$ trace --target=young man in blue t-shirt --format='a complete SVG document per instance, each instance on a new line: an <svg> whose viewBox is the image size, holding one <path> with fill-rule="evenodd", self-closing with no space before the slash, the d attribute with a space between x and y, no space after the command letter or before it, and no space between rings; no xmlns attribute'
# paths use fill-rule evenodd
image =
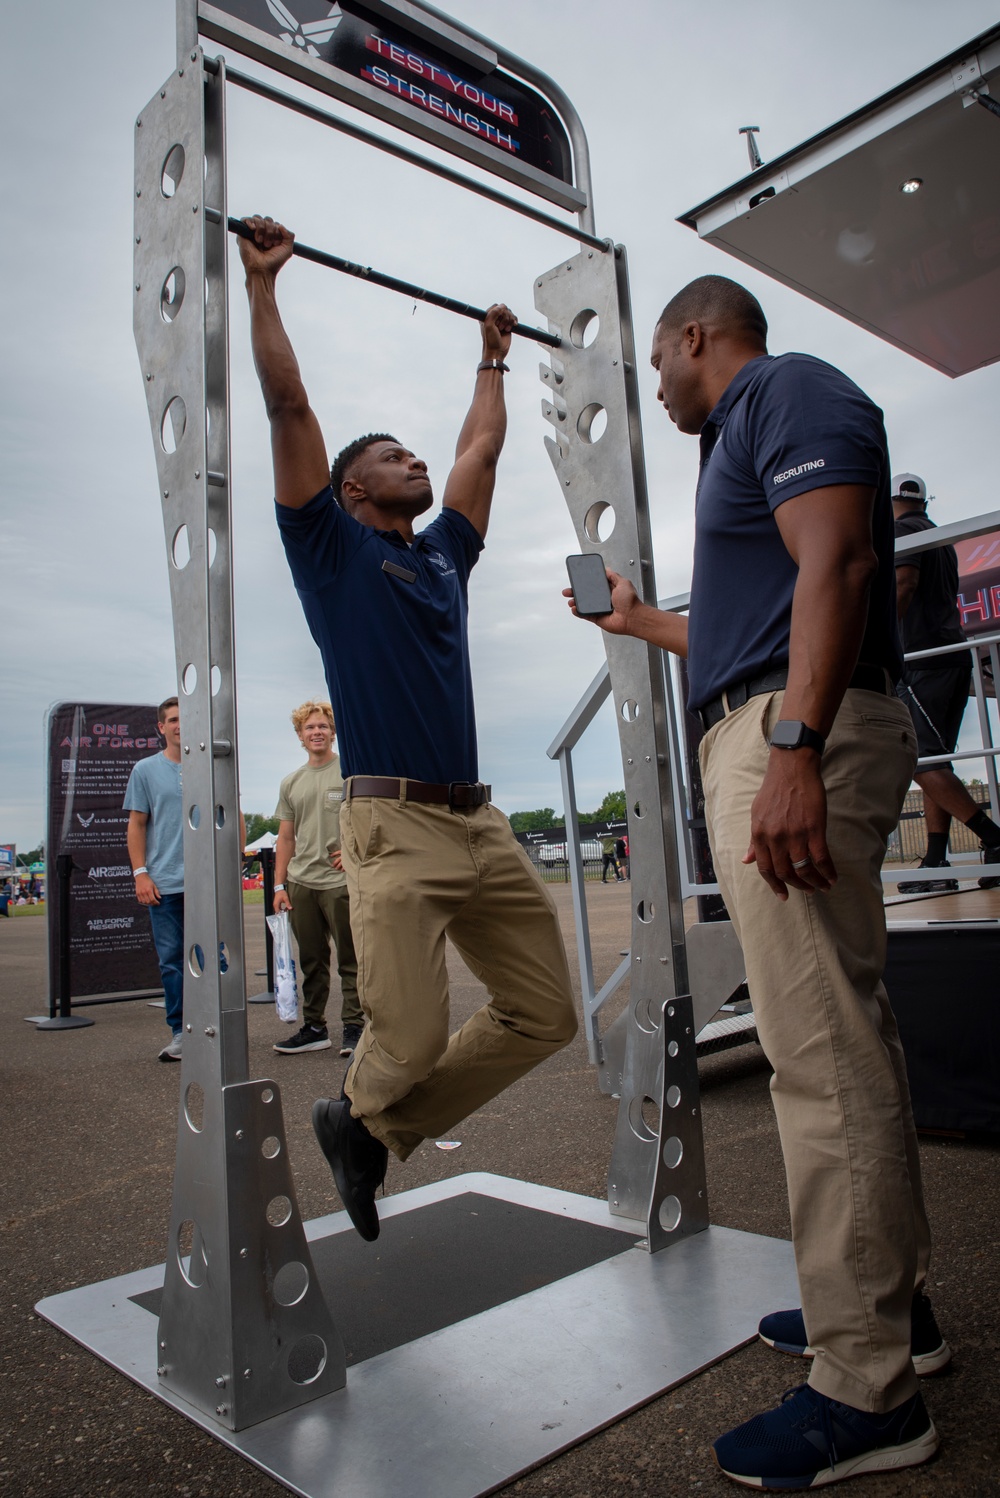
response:
<svg viewBox="0 0 1000 1498"><path fill-rule="evenodd" d="M171 1042L159 1052L162 1062L181 1061L183 977L183 857L180 716L177 696L162 701L157 710L157 727L166 747L159 753L137 763L130 774L123 805L129 812L127 844L135 882L136 899L149 913L165 995L166 1021L172 1032Z"/></svg>
<svg viewBox="0 0 1000 1498"><path fill-rule="evenodd" d="M771 1088L785 1162L802 1308L767 1315L759 1328L765 1342L813 1360L807 1384L714 1444L722 1471L748 1486L793 1489L926 1461L939 1442L917 1387L917 1375L937 1371L951 1358L923 1290L931 1251L903 1053L881 978L887 946L880 867L917 760L912 724L894 689L903 665L897 631L889 460L881 412L857 386L832 366L803 354L767 355L765 316L754 296L727 278L706 275L669 301L655 329L651 354L663 406L680 431L701 438L690 617L644 606L629 581L610 573L614 611L594 622L687 657L691 707L704 727L700 758L714 868L742 945L760 1041L774 1069Z"/></svg>
<svg viewBox="0 0 1000 1498"><path fill-rule="evenodd" d="M271 428L277 519L296 588L324 663L338 730L345 787L341 819L341 855L348 883L361 1001L367 1020L339 1100L320 1099L313 1109L313 1126L355 1227L369 1241L380 1232L374 1195L385 1174L388 1149L404 1160L426 1137L438 1137L573 1038L576 1027L569 973L554 904L479 777L467 624L469 574L483 546L506 425L502 378L515 317L500 304L486 313L473 400L461 430L440 514L420 533L413 522L434 504L426 464L387 433L362 437L345 447L329 470L325 444L275 303L275 279L292 252L293 235L270 219L250 218L254 239L239 239L250 303L252 348ZM489 992L489 1001L456 1033L449 1036L446 934Z"/></svg>

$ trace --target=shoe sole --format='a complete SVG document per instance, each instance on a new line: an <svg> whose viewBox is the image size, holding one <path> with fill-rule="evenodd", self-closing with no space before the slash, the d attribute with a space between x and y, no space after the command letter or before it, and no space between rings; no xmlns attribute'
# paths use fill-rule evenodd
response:
<svg viewBox="0 0 1000 1498"><path fill-rule="evenodd" d="M930 1352L919 1354L914 1354L912 1359L915 1373L920 1377L932 1376L949 1365L952 1359L952 1351L947 1342L942 1341L938 1348Z"/></svg>
<svg viewBox="0 0 1000 1498"><path fill-rule="evenodd" d="M913 1355L912 1360L915 1374L919 1377L928 1377L942 1370L951 1362L952 1353L948 1344L943 1340L939 1347L931 1352ZM787 1355L809 1358L815 1357L815 1351L810 1346L802 1347L770 1339L758 1333L760 1340L773 1349Z"/></svg>
<svg viewBox="0 0 1000 1498"><path fill-rule="evenodd" d="M354 1054L354 1047L341 1046L339 1053L340 1057L344 1058Z"/></svg>
<svg viewBox="0 0 1000 1498"><path fill-rule="evenodd" d="M158 1058L161 1062L168 1063L179 1063L183 1058L179 1055L168 1054L165 1049L159 1053Z"/></svg>
<svg viewBox="0 0 1000 1498"><path fill-rule="evenodd" d="M739 1474L723 1467L713 1451L719 1469L733 1481L759 1490L786 1491L813 1489L867 1473L889 1472L922 1464L931 1459L939 1449L940 1441L932 1421L926 1431L912 1441L893 1447L879 1448L839 1462L808 1477L768 1478Z"/></svg>
<svg viewBox="0 0 1000 1498"><path fill-rule="evenodd" d="M318 1051L331 1048L332 1042L328 1039L302 1045L290 1046L277 1043L273 1044L273 1050L281 1054L297 1054L307 1051Z"/></svg>
<svg viewBox="0 0 1000 1498"><path fill-rule="evenodd" d="M332 1171L339 1195L354 1227L365 1241L374 1241L379 1237L380 1227L374 1205L375 1219L374 1226L361 1215L349 1186L337 1148L335 1131L329 1123L328 1108L330 1099L317 1099L312 1108L312 1127L318 1143Z"/></svg>

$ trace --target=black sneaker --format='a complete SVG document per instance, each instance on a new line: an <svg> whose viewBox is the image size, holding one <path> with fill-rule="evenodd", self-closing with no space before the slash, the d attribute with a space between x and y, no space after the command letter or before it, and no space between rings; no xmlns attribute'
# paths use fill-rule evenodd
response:
<svg viewBox="0 0 1000 1498"><path fill-rule="evenodd" d="M340 1057L346 1057L352 1055L363 1032L363 1024L348 1024L343 1027Z"/></svg>
<svg viewBox="0 0 1000 1498"><path fill-rule="evenodd" d="M951 1360L951 1350L939 1331L931 1304L922 1290L914 1295L911 1310L911 1349L914 1371L919 1376L928 1376L942 1370ZM768 1345L779 1351L796 1356L812 1357L816 1354L808 1342L801 1308L769 1314L759 1323L759 1337Z"/></svg>
<svg viewBox="0 0 1000 1498"><path fill-rule="evenodd" d="M326 1025L317 1029L305 1023L301 1029L287 1040L273 1045L274 1050L283 1054L296 1054L306 1051L315 1051L329 1049L332 1045Z"/></svg>
<svg viewBox="0 0 1000 1498"><path fill-rule="evenodd" d="M339 1194L355 1228L366 1242L378 1239L380 1228L375 1201L376 1190L383 1185L388 1161L388 1148L370 1134L362 1122L351 1115L349 1100L320 1099L313 1105L312 1125L321 1148L331 1168Z"/></svg>
<svg viewBox="0 0 1000 1498"><path fill-rule="evenodd" d="M1000 863L1000 846L991 846L981 843L981 860L985 863ZM1000 876L983 876L978 881L978 887L985 890L1000 888Z"/></svg>
<svg viewBox="0 0 1000 1498"><path fill-rule="evenodd" d="M960 887L956 879L936 879L901 883L896 887L900 893L948 893L957 892ZM924 869L951 868L947 860L932 864L922 859L917 868Z"/></svg>

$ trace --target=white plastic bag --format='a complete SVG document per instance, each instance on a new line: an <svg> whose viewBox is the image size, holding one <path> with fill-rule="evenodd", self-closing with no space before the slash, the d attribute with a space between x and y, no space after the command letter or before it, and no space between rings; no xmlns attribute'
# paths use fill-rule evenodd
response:
<svg viewBox="0 0 1000 1498"><path fill-rule="evenodd" d="M280 914L273 914L265 917L273 940L275 996L278 1019L287 1022L293 1022L297 1019L298 1001L296 967L292 951L290 924L287 911L283 910Z"/></svg>

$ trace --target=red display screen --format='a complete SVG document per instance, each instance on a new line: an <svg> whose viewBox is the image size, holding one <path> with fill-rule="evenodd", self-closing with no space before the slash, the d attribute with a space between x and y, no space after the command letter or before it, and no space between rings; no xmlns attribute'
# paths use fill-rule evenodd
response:
<svg viewBox="0 0 1000 1498"><path fill-rule="evenodd" d="M220 13L266 34L300 58L307 57L388 94L418 115L432 116L459 135L475 138L486 147L566 183L572 183L572 153L563 125L542 96L497 68L485 74L466 62L458 62L430 41L412 35L351 0L331 5L328 0L212 0L205 14ZM209 23L202 28L232 45L234 40Z"/></svg>

